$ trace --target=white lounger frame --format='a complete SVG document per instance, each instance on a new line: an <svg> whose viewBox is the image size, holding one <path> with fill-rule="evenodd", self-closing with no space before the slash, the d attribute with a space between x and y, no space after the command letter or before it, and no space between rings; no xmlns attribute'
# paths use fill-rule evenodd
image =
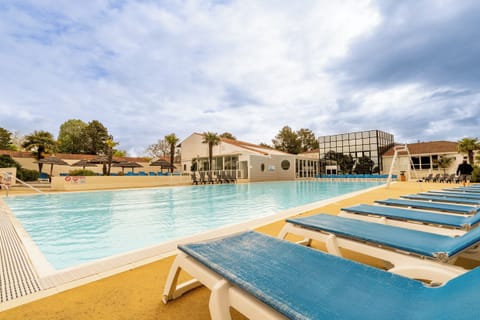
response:
<svg viewBox="0 0 480 320"><path fill-rule="evenodd" d="M331 233L313 230L306 228L287 222L278 235L279 238L285 239L288 234L298 235L305 239L300 242L309 245L313 239L325 243L328 253L342 257L341 248L346 249L379 259L388 263L385 266L388 271L394 273L415 279L429 280L435 283L443 283L468 271L458 266L451 265L456 259L448 259L448 263L433 260L409 252L382 247L377 245L347 238L339 237Z"/></svg>
<svg viewBox="0 0 480 320"><path fill-rule="evenodd" d="M359 214L342 211L337 215L342 217L364 221L383 224L393 226L420 231L438 234L453 237L461 236L470 230L464 229L459 229L427 224L413 220L398 220L372 214L367 215L363 214ZM476 261L480 261L480 244L466 250L459 255L461 257ZM443 212L438 214L444 214Z"/></svg>
<svg viewBox="0 0 480 320"><path fill-rule="evenodd" d="M243 290L230 284L229 282L213 271L183 252L179 252L170 270L165 287L162 300L165 304L169 301L179 297L188 291L200 286L204 285L211 290L209 305L210 314L212 320L231 320L230 307L234 308L250 319L261 320L287 320L287 318L271 308ZM195 278L178 285L178 280L181 270L183 270Z"/></svg>

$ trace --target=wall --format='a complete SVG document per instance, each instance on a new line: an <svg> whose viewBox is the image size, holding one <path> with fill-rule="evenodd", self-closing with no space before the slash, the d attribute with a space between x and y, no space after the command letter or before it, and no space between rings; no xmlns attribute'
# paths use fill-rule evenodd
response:
<svg viewBox="0 0 480 320"><path fill-rule="evenodd" d="M130 188L153 187L179 185L191 185L191 180L190 176L93 176L71 177L56 176L52 178L51 189L56 191L93 190L105 189L124 188Z"/></svg>
<svg viewBox="0 0 480 320"><path fill-rule="evenodd" d="M181 153L182 165L188 160L191 164L190 160L197 158L197 154L200 157L208 157L208 145L203 143L203 136L198 134L193 134L181 142ZM214 148L214 154L216 153L215 146ZM187 168L188 172L190 168Z"/></svg>
<svg viewBox="0 0 480 320"><path fill-rule="evenodd" d="M296 176L295 171L295 156L291 155L280 155L262 156L250 155L249 170L249 175L250 181L263 181L286 180L295 180ZM284 160L288 160L290 163L290 168L287 170L283 170L280 163ZM265 165L265 169L263 172L261 168L262 163Z"/></svg>

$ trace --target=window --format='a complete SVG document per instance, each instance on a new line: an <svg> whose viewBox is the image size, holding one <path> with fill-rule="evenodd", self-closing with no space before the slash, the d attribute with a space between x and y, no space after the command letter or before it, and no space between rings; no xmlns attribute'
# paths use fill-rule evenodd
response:
<svg viewBox="0 0 480 320"><path fill-rule="evenodd" d="M289 170L290 166L290 162L288 160L284 160L281 162L281 166L283 170Z"/></svg>
<svg viewBox="0 0 480 320"><path fill-rule="evenodd" d="M438 163L439 159L438 155L434 155L430 156L432 157L432 168L434 169L438 169Z"/></svg>
<svg viewBox="0 0 480 320"><path fill-rule="evenodd" d="M418 169L416 170L420 169L420 158L418 157L411 157L411 160L413 164L412 169Z"/></svg>
<svg viewBox="0 0 480 320"><path fill-rule="evenodd" d="M260 168L263 173L265 170L265 165L263 162L260 167Z"/></svg>
<svg viewBox="0 0 480 320"><path fill-rule="evenodd" d="M422 156L420 160L421 162L421 168L424 169L429 169L431 168L430 157L431 156Z"/></svg>

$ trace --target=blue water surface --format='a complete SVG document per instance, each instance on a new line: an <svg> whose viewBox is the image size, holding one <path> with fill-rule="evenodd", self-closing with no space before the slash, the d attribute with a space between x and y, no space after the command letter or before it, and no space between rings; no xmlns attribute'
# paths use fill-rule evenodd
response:
<svg viewBox="0 0 480 320"><path fill-rule="evenodd" d="M210 185L112 191L45 194L4 198L7 204L51 264L57 269L61 269L82 263L181 238L228 225L276 214L280 211L375 186L381 184L374 182L339 182L290 181L284 182Z"/></svg>

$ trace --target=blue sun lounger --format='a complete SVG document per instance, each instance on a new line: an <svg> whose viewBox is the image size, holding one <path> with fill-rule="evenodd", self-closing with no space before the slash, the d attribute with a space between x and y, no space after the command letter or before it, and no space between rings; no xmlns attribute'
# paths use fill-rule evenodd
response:
<svg viewBox="0 0 480 320"><path fill-rule="evenodd" d="M456 204L440 203L431 202L425 201L418 201L402 199L387 199L385 200L377 200L374 202L381 204L392 206L400 206L419 209L432 210L462 214L468 214L472 215L477 213L480 209L473 206L468 206Z"/></svg>
<svg viewBox="0 0 480 320"><path fill-rule="evenodd" d="M454 237L359 220L324 214L318 214L306 217L287 219L285 225L277 237L284 239L289 233L303 238L307 245L313 240L324 242L329 253L343 257L341 249L346 249L380 259L388 263L385 267L391 272L418 279L426 279L436 282L444 282L465 272L463 268L453 265L458 256L465 253L472 255L475 247L480 241L480 228L476 228L458 237Z"/></svg>
<svg viewBox="0 0 480 320"><path fill-rule="evenodd" d="M417 200L428 201L440 202L455 203L476 206L480 205L480 200L461 198L450 196L452 197L425 195L416 194L413 194L409 195L403 195L400 197L407 199Z"/></svg>
<svg viewBox="0 0 480 320"><path fill-rule="evenodd" d="M474 193L480 193L480 188L464 187L460 187L456 188L447 188L443 190L459 192Z"/></svg>
<svg viewBox="0 0 480 320"><path fill-rule="evenodd" d="M425 195L444 196L451 196L460 198L475 199L480 199L480 194L470 193L461 192L447 191L439 191L433 190L431 191L418 193L421 195Z"/></svg>
<svg viewBox="0 0 480 320"><path fill-rule="evenodd" d="M345 212L363 216L372 215L384 217L389 219L405 221L415 221L442 227L445 226L452 228L461 229L467 231L473 227L480 223L480 214L478 214L471 216L452 214L441 214L418 210L408 209L397 207L388 207L376 205L369 205L362 204L341 209Z"/></svg>
<svg viewBox="0 0 480 320"><path fill-rule="evenodd" d="M231 319L229 307L232 307L251 319L343 319L347 320L384 319L478 319L480 315L480 307L478 303L480 299L480 269L476 269L454 279L440 287L430 287L421 282L386 272L382 270L331 255L306 247L253 232L247 232L224 238L179 246L180 251L172 267L164 294L164 302L176 297L175 290L179 272L182 268L211 290L209 305L211 319L216 320Z"/></svg>

